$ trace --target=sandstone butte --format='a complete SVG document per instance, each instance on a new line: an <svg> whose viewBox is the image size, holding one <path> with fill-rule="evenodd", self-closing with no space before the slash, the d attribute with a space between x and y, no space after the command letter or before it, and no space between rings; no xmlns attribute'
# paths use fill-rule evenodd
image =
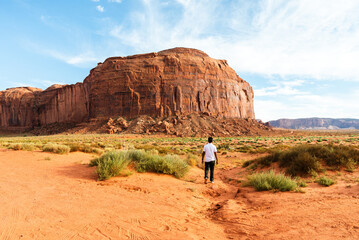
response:
<svg viewBox="0 0 359 240"><path fill-rule="evenodd" d="M187 48L175 48L163 51L124 57L110 57L92 69L83 82L70 85L53 85L45 90L29 87L11 88L0 92L0 128L8 130L30 129L56 123L83 123L98 118L122 117L128 119L143 115L157 118L197 113L221 119L254 119L253 100L253 91L250 85L238 76L234 70L228 65L226 60L216 60L199 50Z"/></svg>

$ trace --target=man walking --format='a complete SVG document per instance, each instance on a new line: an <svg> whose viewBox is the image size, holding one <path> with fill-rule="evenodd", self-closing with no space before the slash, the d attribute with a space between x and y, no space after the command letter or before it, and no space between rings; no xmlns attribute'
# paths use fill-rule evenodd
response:
<svg viewBox="0 0 359 240"><path fill-rule="evenodd" d="M204 179L205 179L204 183L207 184L208 176L208 172L210 169L210 179L211 183L214 183L214 173L215 159L216 161L217 166L218 164L217 149L215 145L212 144L214 138L210 137L208 139L208 144L205 145L203 149L202 158L202 165L204 160L205 162L205 175Z"/></svg>

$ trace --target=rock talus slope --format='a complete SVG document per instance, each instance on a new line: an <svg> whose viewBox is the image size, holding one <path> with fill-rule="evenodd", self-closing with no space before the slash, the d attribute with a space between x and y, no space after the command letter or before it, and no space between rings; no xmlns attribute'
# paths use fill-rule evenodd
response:
<svg viewBox="0 0 359 240"><path fill-rule="evenodd" d="M28 129L45 126L50 124L73 123L81 123L96 119L119 117L131 119L144 115L154 118L160 118L190 114L203 114L218 119L254 119L253 100L253 91L250 85L238 76L234 70L228 66L227 61L213 59L203 52L195 49L183 48L175 48L155 53L144 54L125 57L113 57L106 59L104 63L100 63L93 69L83 82L72 85L54 85L45 90L27 87L8 89L0 92L0 128L5 129Z"/></svg>

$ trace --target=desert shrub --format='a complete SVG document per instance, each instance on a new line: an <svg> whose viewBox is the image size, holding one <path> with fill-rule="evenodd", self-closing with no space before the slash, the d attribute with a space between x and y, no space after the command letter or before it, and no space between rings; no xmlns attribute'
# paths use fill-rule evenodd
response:
<svg viewBox="0 0 359 240"><path fill-rule="evenodd" d="M72 152L81 151L82 149L82 145L79 143L71 143L67 145L70 147L70 152Z"/></svg>
<svg viewBox="0 0 359 240"><path fill-rule="evenodd" d="M353 170L359 161L359 151L353 147L349 146L335 146L328 144L330 145L302 145L294 147L285 151L276 151L269 155L268 156L257 159L258 163L263 166L270 166L274 162L279 162L279 166L287 169L287 173L291 175L311 175L315 172L321 171L322 167L321 162L329 166L339 168L344 167L350 171Z"/></svg>
<svg viewBox="0 0 359 240"><path fill-rule="evenodd" d="M103 154L104 150L100 148L94 147L99 145L97 144L91 144L93 145L86 143L87 144L81 143L71 143L67 145L70 147L70 152L74 152L78 151L81 152L88 153Z"/></svg>
<svg viewBox="0 0 359 240"><path fill-rule="evenodd" d="M145 159L142 159L137 165L136 169L140 172L152 172L168 174L172 175L178 178L182 177L186 174L188 170L188 166L187 162L183 160L176 155L165 155L167 156L152 155L148 154Z"/></svg>
<svg viewBox="0 0 359 240"><path fill-rule="evenodd" d="M94 153L100 155L104 153L104 150L100 148L92 148L92 153Z"/></svg>
<svg viewBox="0 0 359 240"><path fill-rule="evenodd" d="M14 150L21 150L21 144L17 143L13 143L9 145L8 148Z"/></svg>
<svg viewBox="0 0 359 240"><path fill-rule="evenodd" d="M21 150L32 151L35 149L35 144L31 143L24 143L22 144L21 145Z"/></svg>
<svg viewBox="0 0 359 240"><path fill-rule="evenodd" d="M218 150L230 150L230 145L227 143L223 143L218 145Z"/></svg>
<svg viewBox="0 0 359 240"><path fill-rule="evenodd" d="M304 180L300 179L295 180L297 181L298 188L299 187L307 187L307 184Z"/></svg>
<svg viewBox="0 0 359 240"><path fill-rule="evenodd" d="M92 165L96 164L97 165L97 169L96 171L98 175L98 179L101 180L105 180L110 178L111 177L118 176L121 172L124 168L125 169L130 162L130 160L126 158L126 154L125 152L117 151L113 151L107 153L96 159L96 161L92 163Z"/></svg>
<svg viewBox="0 0 359 240"><path fill-rule="evenodd" d="M288 177L282 174L277 174L276 175L274 171L268 171L270 172L263 173L259 173L252 175L248 177L248 185L252 186L258 191L272 190L287 191L291 191L296 189L297 188L297 184L295 181Z"/></svg>
<svg viewBox="0 0 359 240"><path fill-rule="evenodd" d="M9 149L18 150L33 151L35 148L35 144L33 143L13 143L8 146Z"/></svg>
<svg viewBox="0 0 359 240"><path fill-rule="evenodd" d="M183 160L176 155L170 155L162 156L141 150L132 149L134 150L122 151L114 151L108 152L98 158L91 160L89 164L91 166L96 166L101 169L96 171L100 180L104 180L110 177L119 175L123 169L127 167L131 162L133 165L138 172L152 172L168 174L172 175L178 178L182 177L186 174L188 170L188 166L187 162ZM113 164L110 162L114 162Z"/></svg>
<svg viewBox="0 0 359 240"><path fill-rule="evenodd" d="M258 164L260 164L262 166L269 166L273 163L279 161L281 152L277 151L273 151L273 153L267 156L260 158L257 160Z"/></svg>
<svg viewBox="0 0 359 240"><path fill-rule="evenodd" d="M242 164L243 169L244 168L245 168L249 166L256 161L254 160L248 160L246 161Z"/></svg>
<svg viewBox="0 0 359 240"><path fill-rule="evenodd" d="M334 184L335 182L334 180L325 176L323 176L319 178L316 182L320 184L321 185L326 186L330 186Z"/></svg>
<svg viewBox="0 0 359 240"><path fill-rule="evenodd" d="M287 167L287 173L293 176L300 175L306 175L313 171L317 172L321 170L321 165L317 158L309 154L311 153L305 152L299 152L295 155L291 156L289 164L287 164L289 163L283 160L287 158L285 158L280 162L280 166L283 167Z"/></svg>
<svg viewBox="0 0 359 240"><path fill-rule="evenodd" d="M65 154L70 152L70 147L66 145L57 144L55 143L49 143L51 142L47 143L41 149L45 152L51 152L59 154Z"/></svg>
<svg viewBox="0 0 359 240"><path fill-rule="evenodd" d="M193 154L189 153L190 154L187 154L186 160L187 164L193 167L193 166L197 166L199 161L198 160L198 156L197 156Z"/></svg>
<svg viewBox="0 0 359 240"><path fill-rule="evenodd" d="M252 150L252 146L244 145L245 146L240 146L235 149L239 152L247 153L251 151Z"/></svg>
<svg viewBox="0 0 359 240"><path fill-rule="evenodd" d="M132 161L138 162L141 161L141 160L146 158L147 154L155 154L156 150L151 150L147 153L143 150L134 149L132 150L128 150L127 153L128 158ZM157 153L158 155L158 152Z"/></svg>

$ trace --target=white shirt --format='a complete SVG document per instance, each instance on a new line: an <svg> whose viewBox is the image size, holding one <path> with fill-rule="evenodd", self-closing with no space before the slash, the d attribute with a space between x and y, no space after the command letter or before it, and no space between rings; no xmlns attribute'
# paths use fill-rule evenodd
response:
<svg viewBox="0 0 359 240"><path fill-rule="evenodd" d="M214 153L218 151L217 150L216 146L211 143L209 143L205 145L203 149L203 152L205 152L205 162L208 162L215 161L215 157Z"/></svg>

